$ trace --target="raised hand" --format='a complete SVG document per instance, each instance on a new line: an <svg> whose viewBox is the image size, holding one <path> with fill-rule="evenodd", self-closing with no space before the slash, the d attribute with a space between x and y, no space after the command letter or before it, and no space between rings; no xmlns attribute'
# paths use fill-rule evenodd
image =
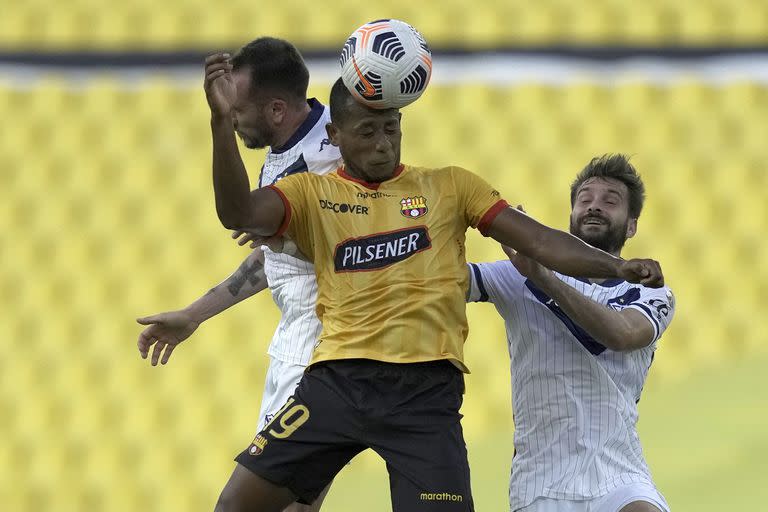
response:
<svg viewBox="0 0 768 512"><path fill-rule="evenodd" d="M228 53L217 53L207 57L205 61L205 69L204 88L206 96L212 115L217 116L229 117L236 97L236 88L231 74L232 66L229 60L230 56Z"/></svg>

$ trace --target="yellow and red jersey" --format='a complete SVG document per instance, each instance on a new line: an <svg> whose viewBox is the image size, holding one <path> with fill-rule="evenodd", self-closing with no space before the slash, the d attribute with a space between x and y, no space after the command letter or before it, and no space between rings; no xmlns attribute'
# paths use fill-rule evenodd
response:
<svg viewBox="0 0 768 512"><path fill-rule="evenodd" d="M433 169L401 165L391 179L381 183L368 183L349 176L342 167L327 175L305 173L289 176L271 187L280 194L286 209L285 219L279 231L290 236L315 265L318 284L317 313L324 326L311 363L330 360L360 358L399 363L408 363L448 359L464 371L463 346L468 330L465 311L465 300L468 284L464 246L467 227L476 227L482 232L507 204L491 186L469 171L456 167Z"/></svg>

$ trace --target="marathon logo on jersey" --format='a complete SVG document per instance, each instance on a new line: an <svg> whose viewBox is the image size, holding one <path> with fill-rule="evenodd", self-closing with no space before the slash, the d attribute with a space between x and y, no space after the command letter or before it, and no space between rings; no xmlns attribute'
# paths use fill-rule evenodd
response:
<svg viewBox="0 0 768 512"><path fill-rule="evenodd" d="M267 444L268 440L259 433L252 442L250 447L248 451L250 455L255 456L260 455Z"/></svg>
<svg viewBox="0 0 768 512"><path fill-rule="evenodd" d="M360 238L346 240L337 245L334 254L334 264L336 273L379 270L404 260L418 253L431 248L431 243L426 226L417 227L376 234Z"/></svg>
<svg viewBox="0 0 768 512"><path fill-rule="evenodd" d="M349 213L361 215L368 215L369 208L363 205L346 203L337 203L320 198L319 202L321 209L330 210L336 213Z"/></svg>
<svg viewBox="0 0 768 512"><path fill-rule="evenodd" d="M401 200L401 214L406 217L411 218L419 218L425 215L428 211L426 203L426 199L422 196L417 196L413 197L406 197Z"/></svg>
<svg viewBox="0 0 768 512"><path fill-rule="evenodd" d="M388 197L395 197L395 195L384 192L374 191L376 192L358 192L357 197L361 199L376 199Z"/></svg>

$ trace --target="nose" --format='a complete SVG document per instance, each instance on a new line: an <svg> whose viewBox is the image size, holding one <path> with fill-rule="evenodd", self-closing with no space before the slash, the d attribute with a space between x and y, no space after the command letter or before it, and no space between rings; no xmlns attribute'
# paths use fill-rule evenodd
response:
<svg viewBox="0 0 768 512"><path fill-rule="evenodd" d="M391 142L388 137L384 134L383 134L377 138L375 147L376 151L381 152L385 152L389 150L393 147Z"/></svg>

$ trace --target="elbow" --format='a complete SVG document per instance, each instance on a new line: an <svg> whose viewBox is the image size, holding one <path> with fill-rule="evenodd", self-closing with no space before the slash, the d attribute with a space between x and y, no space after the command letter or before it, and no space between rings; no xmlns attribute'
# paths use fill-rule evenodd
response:
<svg viewBox="0 0 768 512"><path fill-rule="evenodd" d="M600 340L602 345L611 350L617 352L625 352L630 350L629 345L626 341L627 340L620 337L612 336L614 337L608 337L602 340Z"/></svg>
<svg viewBox="0 0 768 512"><path fill-rule="evenodd" d="M599 342L609 349L618 352L627 352L641 348L647 345L648 343L638 337L637 333L622 330L621 332L617 332L605 337Z"/></svg>
<svg viewBox="0 0 768 512"><path fill-rule="evenodd" d="M217 208L218 217L222 225L229 230L241 230L246 227L248 223L244 216L236 211L228 210L230 209Z"/></svg>

